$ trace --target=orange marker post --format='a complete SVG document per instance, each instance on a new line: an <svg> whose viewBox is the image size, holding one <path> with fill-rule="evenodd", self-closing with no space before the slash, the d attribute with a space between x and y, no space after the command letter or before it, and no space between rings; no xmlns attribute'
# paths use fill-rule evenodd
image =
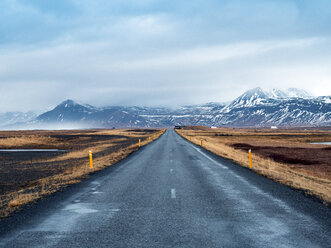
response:
<svg viewBox="0 0 331 248"><path fill-rule="evenodd" d="M89 158L90 164L90 168L93 168L93 164L92 151L89 151Z"/></svg>
<svg viewBox="0 0 331 248"><path fill-rule="evenodd" d="M249 168L252 168L252 155L251 150L250 148L248 152L249 154Z"/></svg>

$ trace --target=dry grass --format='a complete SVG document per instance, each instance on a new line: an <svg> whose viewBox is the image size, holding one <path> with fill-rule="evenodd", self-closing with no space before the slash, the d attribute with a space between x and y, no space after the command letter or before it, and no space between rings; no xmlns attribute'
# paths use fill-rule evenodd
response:
<svg viewBox="0 0 331 248"><path fill-rule="evenodd" d="M100 130L84 131L80 130L70 131L27 131L26 133L22 131L16 132L0 132L0 148L48 148L69 149L68 153L48 158L41 158L36 160L36 167L31 160L19 162L19 171L23 170L28 172L37 167L37 171L41 176L39 179L29 180L22 185L18 185L16 190L11 190L0 195L0 217L6 217L23 205L50 194L70 184L76 183L87 177L91 173L115 164L130 154L138 149L138 139L141 138L141 146L148 145L150 136L152 140L157 139L165 130L147 130L143 131L127 130ZM94 167L90 169L88 154L89 150L93 151L93 163ZM42 176L45 171L55 170L48 176ZM2 166L0 170L6 170ZM49 166L42 167L41 165L49 165ZM11 166L6 169L11 170ZM14 182L10 181L10 183L20 183ZM108 135L111 139L107 139Z"/></svg>
<svg viewBox="0 0 331 248"><path fill-rule="evenodd" d="M307 141L313 142L331 141L331 134L327 131L317 131L283 130L278 131L260 130L236 130L223 128L214 130L210 129L199 130L183 130L179 131L183 137L198 145L203 139L203 147L208 150L216 154L234 161L245 167L249 167L248 154L246 150L236 149L232 144L241 143L265 147L273 147L275 151L280 147L285 147L289 149L299 148L303 148L307 150L316 149L318 147L322 149L327 147L324 145L317 145L307 144ZM280 163L275 161L264 154L256 154L253 149L252 159L253 163L253 170L257 173L284 184L304 191L308 194L313 195L323 200L325 204L331 203L331 175L330 170L321 170L324 168L330 168L330 160L322 161L324 166L311 166L296 164ZM330 150L325 150L325 153L330 154ZM295 152L290 155L296 157Z"/></svg>
<svg viewBox="0 0 331 248"><path fill-rule="evenodd" d="M36 199L39 195L38 193L29 193L25 194L18 194L8 203L8 207L11 208L15 208L25 204L32 201L32 200Z"/></svg>
<svg viewBox="0 0 331 248"><path fill-rule="evenodd" d="M56 139L50 137L44 136L31 135L28 135L24 136L19 136L0 139L0 148L3 149L17 148L24 147L34 147L38 146L39 147L44 145L45 146L49 146L50 144L54 144L56 141Z"/></svg>

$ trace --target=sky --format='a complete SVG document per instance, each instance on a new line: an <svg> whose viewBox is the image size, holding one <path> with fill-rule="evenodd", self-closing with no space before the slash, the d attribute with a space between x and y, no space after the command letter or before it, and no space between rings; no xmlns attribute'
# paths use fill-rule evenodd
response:
<svg viewBox="0 0 331 248"><path fill-rule="evenodd" d="M294 87L304 89L316 96L331 94L331 0L191 0L187 1L151 0L48 0L0 0L0 112L12 111L47 110L67 99L99 106L120 105L172 106L230 101L245 91L258 86L265 89Z"/></svg>

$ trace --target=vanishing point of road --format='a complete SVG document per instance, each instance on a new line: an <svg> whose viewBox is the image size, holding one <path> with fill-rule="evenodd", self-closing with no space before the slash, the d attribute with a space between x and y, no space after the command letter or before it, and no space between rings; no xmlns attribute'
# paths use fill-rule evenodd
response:
<svg viewBox="0 0 331 248"><path fill-rule="evenodd" d="M0 247L173 247L331 247L331 212L329 208L297 191L276 183L234 163L216 156L186 141L172 130L168 130L157 140L115 165L93 175L88 179L36 203L10 218L0 222Z"/></svg>

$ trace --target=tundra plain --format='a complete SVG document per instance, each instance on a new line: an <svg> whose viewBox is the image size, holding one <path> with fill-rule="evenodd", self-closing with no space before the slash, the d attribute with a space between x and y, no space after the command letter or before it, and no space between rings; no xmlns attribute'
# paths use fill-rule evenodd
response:
<svg viewBox="0 0 331 248"><path fill-rule="evenodd" d="M64 188L68 185L78 182L87 177L89 174L109 166L113 165L138 149L138 143L140 138L142 147L156 139L164 132L159 129L117 129L115 130L73 130L51 131L0 131L0 175L0 217L7 217L12 213L20 209L22 205L29 203ZM40 149L40 151L28 151L21 152L5 151L8 149ZM90 168L88 152L93 151L93 168ZM51 151L41 151L43 149L54 149Z"/></svg>
<svg viewBox="0 0 331 248"><path fill-rule="evenodd" d="M187 127L177 132L185 138L198 145L201 145L201 140L204 148L216 154L234 161L245 167L249 167L248 149L252 150L252 168L256 173L260 174L280 183L287 185L295 189L301 190L307 195L313 196L322 201L324 204L329 205L331 201L331 149L330 145L322 144L311 144L317 142L331 142L331 131L328 129L322 129L318 130L312 129L243 129L196 127Z"/></svg>

